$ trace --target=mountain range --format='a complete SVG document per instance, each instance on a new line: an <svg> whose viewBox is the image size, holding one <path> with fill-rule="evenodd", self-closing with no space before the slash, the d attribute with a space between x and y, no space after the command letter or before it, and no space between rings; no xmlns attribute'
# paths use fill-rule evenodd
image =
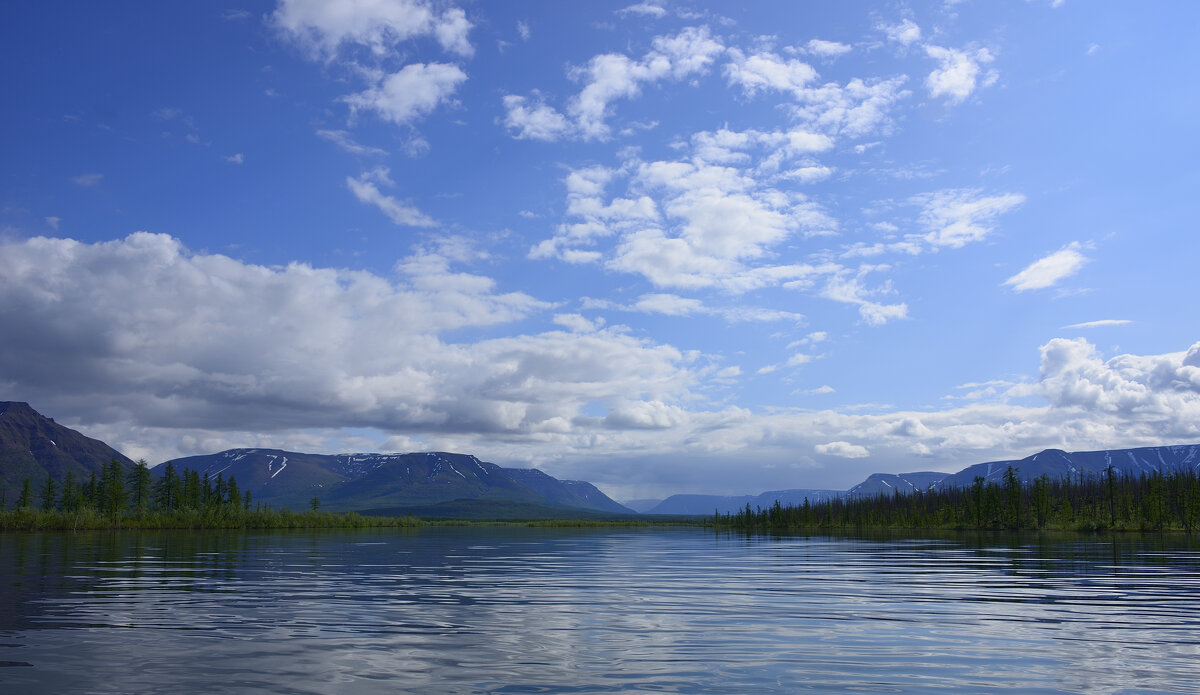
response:
<svg viewBox="0 0 1200 695"><path fill-rule="evenodd" d="M956 473L920 472L893 474L876 473L846 491L826 490L785 490L765 492L756 496L674 495L653 505L651 500L637 500L639 507L649 514L708 515L714 512L731 513L747 506L768 508L778 500L783 506L803 504L804 497L812 504L840 497L869 497L959 487L969 487L978 476L990 483L1000 483L1010 465L1024 485L1045 474L1052 479L1085 476L1102 476L1110 465L1123 477L1187 471L1200 472L1200 444L1183 445L1077 452L1048 449L1022 459L1005 460L973 464Z"/></svg>
<svg viewBox="0 0 1200 695"><path fill-rule="evenodd" d="M323 509L350 511L368 509L416 507L458 500L503 500L557 508L574 508L614 514L634 514L631 510L615 502L591 484L583 481L561 481L537 469L504 468L471 455L442 452L394 454L364 453L325 455L256 448L229 450L213 454L176 459L171 463L177 471L187 468L214 479L219 473L227 479L235 476L240 489L250 491L255 500L281 507L304 508L317 496ZM154 471L162 476L165 466L156 466Z"/></svg>
<svg viewBox="0 0 1200 695"><path fill-rule="evenodd" d="M175 470L191 469L202 475L236 477L240 489L251 493L253 499L279 507L304 509L315 496L323 509L346 511L381 510L399 514L410 508L432 514L441 508L462 516L470 505L497 510L506 505L553 514L571 510L571 515L610 514L706 515L733 512L746 507L815 504L838 498L901 494L971 485L976 478L999 483L1010 466L1024 484L1044 475L1054 478L1101 476L1111 465L1119 475L1134 476L1185 471L1200 472L1200 444L1077 452L1048 449L1024 458L974 464L956 472L877 473L847 490L792 489L737 496L682 494L659 500L636 500L621 506L587 481L561 481L537 469L505 468L470 455L444 452L393 454L365 453L326 455L257 448L233 450L173 460ZM0 489L16 491L27 477L38 486L49 475L61 482L69 471L82 482L114 458L130 470L135 463L108 445L62 426L21 402L0 402ZM165 465L151 469L158 476L164 475Z"/></svg>

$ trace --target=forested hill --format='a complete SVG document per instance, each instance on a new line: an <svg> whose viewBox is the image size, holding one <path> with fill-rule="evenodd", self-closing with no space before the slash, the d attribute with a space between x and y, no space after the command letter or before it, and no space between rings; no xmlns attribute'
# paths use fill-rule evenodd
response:
<svg viewBox="0 0 1200 695"><path fill-rule="evenodd" d="M89 479L93 473L99 475L104 464L116 460L130 470L135 462L101 441L87 437L40 414L27 403L3 401L0 405L0 486L12 493L20 489L26 477L38 485L49 477L59 481L66 479L68 473L81 482Z"/></svg>

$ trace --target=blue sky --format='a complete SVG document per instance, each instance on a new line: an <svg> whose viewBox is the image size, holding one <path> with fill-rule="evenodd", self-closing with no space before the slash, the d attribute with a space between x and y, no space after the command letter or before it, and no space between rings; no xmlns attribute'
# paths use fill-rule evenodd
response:
<svg viewBox="0 0 1200 695"><path fill-rule="evenodd" d="M1054 447L1076 450L1200 441L1200 340L1194 269L1200 250L1195 26L1200 10L1194 3L1009 2L867 3L456 3L356 0L342 2L6 4L0 12L4 102L0 119L0 398L22 401L150 462L239 446L268 446L313 452L451 450L594 482L617 498L852 485L873 471L945 470Z"/></svg>

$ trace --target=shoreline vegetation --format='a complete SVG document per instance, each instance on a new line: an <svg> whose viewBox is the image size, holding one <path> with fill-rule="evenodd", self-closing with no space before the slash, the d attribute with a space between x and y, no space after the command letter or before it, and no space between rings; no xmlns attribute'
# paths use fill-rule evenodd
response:
<svg viewBox="0 0 1200 695"><path fill-rule="evenodd" d="M767 509L747 507L739 512L709 516L709 523L718 528L755 532L778 533L813 531L884 530L1066 531L1087 532L1192 532L1200 528L1200 475L1193 471L1123 477L1112 465L1100 475L1085 475L1055 480L1045 475L1023 484L1017 468L1007 467L1000 484L976 477L970 487L834 500L814 505L782 506L778 503Z"/></svg>
<svg viewBox="0 0 1200 695"><path fill-rule="evenodd" d="M971 487L866 497L834 499L823 503L750 508L703 517L580 518L472 518L420 517L409 514L383 515L320 511L320 499L313 497L306 512L254 504L249 491L241 492L235 479L202 475L187 469L177 473L170 462L160 478L155 481L144 461L129 472L115 459L104 466L101 475L79 484L69 473L61 484L49 477L36 493L32 480L26 479L12 509L5 503L6 491L0 490L0 532L123 530L238 530L348 528L411 528L435 525L518 525L538 527L615 527L690 526L755 533L819 533L878 530L1151 532L1178 531L1190 533L1200 527L1200 476L1195 471L1123 477L1111 466L1101 475L1084 475L1054 480L1045 475L1023 484L1013 466L1007 469L1000 484L977 477Z"/></svg>

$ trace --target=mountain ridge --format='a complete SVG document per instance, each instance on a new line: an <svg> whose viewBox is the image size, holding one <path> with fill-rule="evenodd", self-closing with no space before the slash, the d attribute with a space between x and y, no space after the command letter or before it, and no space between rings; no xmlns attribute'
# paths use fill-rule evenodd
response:
<svg viewBox="0 0 1200 695"><path fill-rule="evenodd" d="M471 455L445 452L313 454L261 448L243 448L177 459L170 462L176 470L191 469L204 476L235 476L241 489L250 491L254 500L289 507L304 507L315 496L324 508L341 511L358 511L371 508L423 507L461 499L499 500L622 514L635 513L614 501L590 483L583 481L561 481L537 469L504 468ZM165 473L164 463L152 469L160 476Z"/></svg>

